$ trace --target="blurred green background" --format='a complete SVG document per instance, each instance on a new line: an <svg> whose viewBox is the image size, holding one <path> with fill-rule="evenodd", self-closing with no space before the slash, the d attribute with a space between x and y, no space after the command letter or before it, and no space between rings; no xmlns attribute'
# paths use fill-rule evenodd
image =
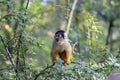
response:
<svg viewBox="0 0 120 80"><path fill-rule="evenodd" d="M46 66L51 64L50 53L52 45L53 37L55 32L60 29L65 30L69 20L71 9L72 11L73 4L75 0L0 0L0 57L0 80L34 80L37 73L41 72ZM78 0L76 5L69 30L69 34L68 35L71 45L73 45L77 42L74 48L72 59L73 63L68 66L65 66L65 80L78 80L80 77L80 80L105 80L106 76L112 73L116 72L120 72L120 15L120 0ZM51 69L43 71L38 80L60 80L59 70ZM60 67L60 63L56 63L55 67Z"/></svg>

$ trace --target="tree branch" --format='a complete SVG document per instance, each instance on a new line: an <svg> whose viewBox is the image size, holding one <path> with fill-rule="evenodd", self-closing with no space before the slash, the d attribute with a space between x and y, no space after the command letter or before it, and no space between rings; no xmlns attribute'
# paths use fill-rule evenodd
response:
<svg viewBox="0 0 120 80"><path fill-rule="evenodd" d="M71 25L73 14L78 0L74 0L74 1L71 12L70 13L68 23L66 29L67 35L69 33L69 29Z"/></svg>
<svg viewBox="0 0 120 80"><path fill-rule="evenodd" d="M18 77L17 69L16 69L14 61L13 62L11 54L6 45L1 35L0 36L1 40L6 51L8 57L10 61L15 73L18 80L20 80L19 75Z"/></svg>
<svg viewBox="0 0 120 80"><path fill-rule="evenodd" d="M34 79L34 80L38 80L36 79L42 74L48 69L53 67L53 65L49 65L51 66L48 66L44 69L38 73Z"/></svg>
<svg viewBox="0 0 120 80"><path fill-rule="evenodd" d="M29 0L27 2L26 9L27 9L29 4Z"/></svg>

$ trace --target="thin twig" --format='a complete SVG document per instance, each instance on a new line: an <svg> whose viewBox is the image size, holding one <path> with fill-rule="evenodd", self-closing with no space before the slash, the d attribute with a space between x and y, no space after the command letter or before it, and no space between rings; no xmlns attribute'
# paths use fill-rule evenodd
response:
<svg viewBox="0 0 120 80"><path fill-rule="evenodd" d="M64 80L64 75L63 71L64 69L64 65L62 65L61 68L62 69L61 72L61 80Z"/></svg>
<svg viewBox="0 0 120 80"><path fill-rule="evenodd" d="M28 80L26 70L22 69L24 70L24 76L26 80ZM24 66L26 66L25 55L23 55Z"/></svg>
<svg viewBox="0 0 120 80"><path fill-rule="evenodd" d="M53 65L49 65L51 66L48 66L37 74L34 80L38 80L36 79L42 74L48 69L53 67Z"/></svg>
<svg viewBox="0 0 120 80"><path fill-rule="evenodd" d="M22 32L19 37L18 42L16 54L17 55L16 62L16 70L18 74L19 68L19 54L20 48L21 44L20 46L22 34Z"/></svg>
<svg viewBox="0 0 120 80"><path fill-rule="evenodd" d="M1 35L0 36L1 40L5 49L7 53L7 55L10 61L15 73L18 80L20 80L19 75L18 77L17 69L16 69L14 61L13 62L11 54L6 45Z"/></svg>
<svg viewBox="0 0 120 80"><path fill-rule="evenodd" d="M68 24L68 22L70 10L69 8L70 0L66 0L66 6L67 8L66 13L66 18Z"/></svg>
<svg viewBox="0 0 120 80"><path fill-rule="evenodd" d="M78 42L77 40L72 46L73 51L75 47L78 43Z"/></svg>
<svg viewBox="0 0 120 80"><path fill-rule="evenodd" d="M87 30L87 40L88 50L88 54L90 52L91 40L90 27L88 27Z"/></svg>
<svg viewBox="0 0 120 80"><path fill-rule="evenodd" d="M25 8L26 8L24 16L25 15L26 17L26 10L28 9L29 1L30 0L27 0L27 3ZM27 80L27 74L25 69L23 67L24 75L25 79ZM23 56L24 66L26 66L25 57L24 53ZM19 39L19 43L21 43L21 40L22 34L21 32ZM22 22L25 23L25 20L23 18ZM23 31L23 30L22 29L22 31ZM19 45L18 44L18 46L19 46Z"/></svg>
<svg viewBox="0 0 120 80"><path fill-rule="evenodd" d="M29 0L27 2L26 9L27 9L29 4Z"/></svg>
<svg viewBox="0 0 120 80"><path fill-rule="evenodd" d="M71 25L73 14L78 0L74 0L74 1L71 12L70 13L68 23L66 29L67 35L69 33L69 29Z"/></svg>

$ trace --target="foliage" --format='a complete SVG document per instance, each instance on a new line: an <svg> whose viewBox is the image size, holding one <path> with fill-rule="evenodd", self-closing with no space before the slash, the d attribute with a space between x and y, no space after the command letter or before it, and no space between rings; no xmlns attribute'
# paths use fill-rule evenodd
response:
<svg viewBox="0 0 120 80"><path fill-rule="evenodd" d="M63 76L65 80L105 80L108 75L115 72L119 72L120 64L120 55L119 57L120 49L120 22L119 24L120 18L120 10L119 12L120 1L118 0L82 0L78 0L74 13L70 27L68 36L71 44L75 47L74 48L72 59L72 63L69 65L63 65L61 60L58 60L55 65L51 65L50 54L51 47L54 34L57 30L66 28L70 15L71 10L74 2L74 0L20 0L14 1L16 0L0 0L0 57L0 80L37 80L61 80Z"/></svg>

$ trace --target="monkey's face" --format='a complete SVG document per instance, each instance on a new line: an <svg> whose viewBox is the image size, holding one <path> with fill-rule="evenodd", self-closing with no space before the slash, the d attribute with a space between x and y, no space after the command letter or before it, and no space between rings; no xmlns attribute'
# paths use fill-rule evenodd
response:
<svg viewBox="0 0 120 80"><path fill-rule="evenodd" d="M61 30L60 30L56 32L54 38L56 42L59 42L65 40L67 37L67 35L65 31Z"/></svg>

